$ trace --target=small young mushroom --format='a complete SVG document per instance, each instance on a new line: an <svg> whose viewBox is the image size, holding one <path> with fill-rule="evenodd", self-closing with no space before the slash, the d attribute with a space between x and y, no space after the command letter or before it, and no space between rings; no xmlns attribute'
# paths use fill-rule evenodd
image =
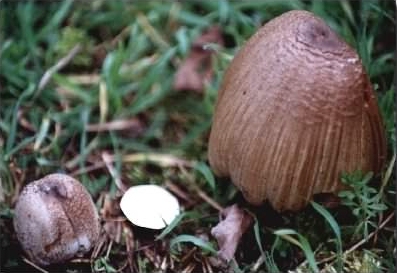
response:
<svg viewBox="0 0 397 273"><path fill-rule="evenodd" d="M276 210L298 210L305 206L316 193L334 193L341 189L340 176L342 172L350 172L355 170L379 172L386 158L386 144L384 130L376 99L368 77L356 52L331 30L322 19L306 11L290 11L268 22L254 34L237 54L226 71L218 96L209 143L209 161L215 173L220 176L229 176L250 203L258 205L267 199Z"/></svg>
<svg viewBox="0 0 397 273"><path fill-rule="evenodd" d="M177 198L165 189L157 185L151 184L147 184L145 185L139 185L130 187L124 194L120 202L120 208L127 218L129 220L134 224L141 227L152 229L163 229L173 221L180 213L180 207Z"/></svg>
<svg viewBox="0 0 397 273"><path fill-rule="evenodd" d="M61 174L50 174L39 180L30 183L22 190L15 207L14 225L17 237L24 250L33 261L41 265L46 265L65 261L75 256L80 256L89 251L95 243L99 235L99 216L90 195L81 183L69 176Z"/></svg>

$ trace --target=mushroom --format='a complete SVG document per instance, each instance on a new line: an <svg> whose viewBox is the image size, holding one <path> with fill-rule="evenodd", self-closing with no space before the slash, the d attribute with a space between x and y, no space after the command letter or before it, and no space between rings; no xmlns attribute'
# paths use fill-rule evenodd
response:
<svg viewBox="0 0 397 273"><path fill-rule="evenodd" d="M14 225L17 237L24 250L33 261L41 265L45 265L62 262L70 259L76 256L81 256L90 250L98 238L99 234L99 216L90 195L80 182L67 175L61 174L50 174L39 180L30 183L22 190L15 207Z"/></svg>
<svg viewBox="0 0 397 273"><path fill-rule="evenodd" d="M177 198L165 189L157 185L151 184L147 184L145 185L139 185L130 187L123 195L120 202L120 208L130 222L138 226L151 229L162 229L169 225L180 213L180 207Z"/></svg>
<svg viewBox="0 0 397 273"><path fill-rule="evenodd" d="M350 172L355 170L379 172L384 164L386 153L386 144L384 130L376 99L368 77L356 52L348 45L321 19L309 12L296 10L285 13L268 22L253 35L240 50L231 63L226 72L218 95L209 142L209 163L217 176L228 176L251 204L258 205L267 200L278 211L286 210L297 211L306 205L315 193L335 193L343 188L340 178L341 172Z"/></svg>

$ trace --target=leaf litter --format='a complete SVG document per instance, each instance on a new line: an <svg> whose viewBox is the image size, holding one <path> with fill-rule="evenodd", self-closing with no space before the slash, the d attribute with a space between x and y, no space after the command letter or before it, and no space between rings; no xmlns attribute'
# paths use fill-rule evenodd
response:
<svg viewBox="0 0 397 273"><path fill-rule="evenodd" d="M220 249L218 252L218 257L224 261L228 263L233 259L239 243L243 235L246 231L253 223L253 217L244 210L238 207L237 204L235 204L226 208L221 212L221 216L223 219L216 226L212 228L211 233L216 239L218 243Z"/></svg>
<svg viewBox="0 0 397 273"><path fill-rule="evenodd" d="M173 86L176 91L192 90L198 93L202 93L206 83L212 80L213 72L211 56L214 52L205 46L209 44L216 44L223 46L224 43L221 30L218 26L212 26L193 42L192 47L188 56L179 67L175 75Z"/></svg>

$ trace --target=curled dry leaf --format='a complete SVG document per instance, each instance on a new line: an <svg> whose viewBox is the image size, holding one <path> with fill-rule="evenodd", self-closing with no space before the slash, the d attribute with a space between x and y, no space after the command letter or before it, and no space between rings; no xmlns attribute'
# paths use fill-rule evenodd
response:
<svg viewBox="0 0 397 273"><path fill-rule="evenodd" d="M217 26L213 26L205 32L197 39L193 43L191 50L188 56L178 69L175 76L173 86L176 91L191 90L200 93L204 90L204 83L210 80L213 73L212 69L211 56L212 51L203 49L204 45L211 43L215 43L223 46L223 40L220 28Z"/></svg>
<svg viewBox="0 0 397 273"><path fill-rule="evenodd" d="M242 236L245 232L251 225L253 221L252 217L248 213L241 209L235 204L231 206L224 209L221 214L224 219L220 222L211 230L211 234L216 238L220 249L218 255L221 259L227 262L233 259L236 250Z"/></svg>

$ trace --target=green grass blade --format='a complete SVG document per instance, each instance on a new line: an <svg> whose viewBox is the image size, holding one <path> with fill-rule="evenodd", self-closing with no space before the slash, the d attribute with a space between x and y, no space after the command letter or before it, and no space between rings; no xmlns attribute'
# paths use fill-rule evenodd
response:
<svg viewBox="0 0 397 273"><path fill-rule="evenodd" d="M43 27L37 36L40 40L41 39L48 35L48 34L59 26L68 14L72 6L73 2L73 0L65 0L67 1L62 1L62 4L48 22L45 27Z"/></svg>
<svg viewBox="0 0 397 273"><path fill-rule="evenodd" d="M190 212L184 212L178 215L156 238L155 240L162 240L166 236L172 232L181 222L184 218L194 219L195 218L199 218L200 216L200 214L194 211Z"/></svg>
<svg viewBox="0 0 397 273"><path fill-rule="evenodd" d="M180 235L174 238L170 241L170 248L171 250L175 249L176 245L182 243L191 243L199 247L203 250L210 252L212 254L217 254L217 251L215 250L210 242L207 242L202 239L192 235L188 235L185 234L181 235Z"/></svg>
<svg viewBox="0 0 397 273"><path fill-rule="evenodd" d="M323 216L331 227L333 231L336 236L337 242L336 240L337 256L337 262L338 266L337 268L338 272L342 272L343 266L343 262L342 258L343 254L342 250L343 250L340 228L334 217L322 206L313 201L312 200L311 204L315 210Z"/></svg>
<svg viewBox="0 0 397 273"><path fill-rule="evenodd" d="M50 124L50 120L48 117L44 117L42 121L41 125L34 144L34 150L38 150L43 142L47 136L49 129L51 122Z"/></svg>
<svg viewBox="0 0 397 273"><path fill-rule="evenodd" d="M204 176L205 180L206 180L213 191L215 191L216 190L215 179L213 174L210 168L203 162L199 162L194 165L194 167L195 169Z"/></svg>
<svg viewBox="0 0 397 273"><path fill-rule="evenodd" d="M254 232L256 241L259 249L261 253L261 255L264 255L265 253L262 246L262 242L260 234L259 223L256 216L255 218L254 216L254 222L255 220L254 227Z"/></svg>
<svg viewBox="0 0 397 273"><path fill-rule="evenodd" d="M274 234L298 246L304 253L308 263L311 268L314 272L319 272L319 269L316 262L314 253L309 243L306 238L297 232L291 229L282 229L274 232ZM291 236L289 235L295 235L299 238L297 240Z"/></svg>
<svg viewBox="0 0 397 273"><path fill-rule="evenodd" d="M6 148L5 152L9 154L16 140L16 136L18 123L18 113L20 106L24 100L28 97L34 93L35 87L33 84L30 84L28 88L22 93L15 105L13 112L11 124L6 143Z"/></svg>

